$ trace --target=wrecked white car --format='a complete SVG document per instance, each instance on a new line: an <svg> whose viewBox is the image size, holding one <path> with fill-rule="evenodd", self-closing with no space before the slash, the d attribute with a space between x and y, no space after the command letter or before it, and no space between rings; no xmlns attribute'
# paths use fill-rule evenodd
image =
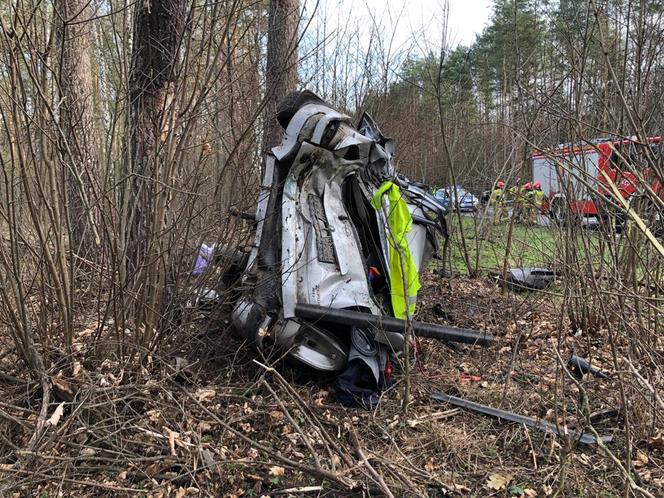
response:
<svg viewBox="0 0 664 498"><path fill-rule="evenodd" d="M390 357L403 349L405 325L413 316L419 283L418 275L430 256L438 250L438 240L446 241L445 207L430 194L427 188L395 174L393 162L394 147L391 140L383 136L371 117L364 113L357 127L353 127L349 117L335 110L311 92L294 92L280 107L277 118L285 131L282 142L265 157L263 180L255 214L255 238L240 280L239 296L233 307L232 320L235 332L264 353L275 349L290 361L315 370L337 373L337 397L344 403L374 406L379 392L390 382ZM487 334L413 321L413 331L417 335L483 345L492 340Z"/></svg>

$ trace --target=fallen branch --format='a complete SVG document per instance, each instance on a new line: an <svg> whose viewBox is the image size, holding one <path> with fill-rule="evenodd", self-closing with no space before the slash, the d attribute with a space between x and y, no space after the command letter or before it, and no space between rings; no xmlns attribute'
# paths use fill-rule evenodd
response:
<svg viewBox="0 0 664 498"><path fill-rule="evenodd" d="M641 384L644 387L652 394L654 399L663 411L664 409L664 400L658 395L656 391L652 386L638 371L632 363L628 360L626 360L630 370Z"/></svg>
<svg viewBox="0 0 664 498"><path fill-rule="evenodd" d="M34 452L39 441L43 433L47 427L47 421L48 409L50 402L50 388L48 376L43 371L41 380L42 392L42 402L40 412L36 423L34 432L29 441L27 447L29 452Z"/></svg>
<svg viewBox="0 0 664 498"><path fill-rule="evenodd" d="M386 496L390 498L395 498L387 485L382 477L374 468L368 460L366 456L362 450L354 427L351 425L352 431L351 429L350 435L358 457L362 462Z"/></svg>
<svg viewBox="0 0 664 498"><path fill-rule="evenodd" d="M235 429L222 420L214 413L206 407L184 387L177 385L177 388L183 392L186 396L223 428L256 449L263 452L273 458L277 461L289 467L300 470L311 475L316 475L322 478L336 483L351 491L355 490L358 486L356 482L342 477L337 474L320 467L315 467L297 462L281 455L274 450L255 441L241 432Z"/></svg>
<svg viewBox="0 0 664 498"><path fill-rule="evenodd" d="M283 489L283 490L274 491L271 493L275 495L288 494L295 494L317 492L323 491L323 486L305 486L303 487L299 487Z"/></svg>
<svg viewBox="0 0 664 498"><path fill-rule="evenodd" d="M639 492L647 498L655 498L655 496L647 490L639 486L634 480L630 472L614 454L608 448L591 423L589 423L588 428L594 436L599 447L609 458L613 462L623 475L627 481L627 483L632 490ZM581 393L584 404L587 404L588 397L584 387L574 376L567 367L560 354L556 348L553 348L563 372L578 388Z"/></svg>
<svg viewBox="0 0 664 498"><path fill-rule="evenodd" d="M293 418L289 411L286 407L283 402L269 384L268 382L263 379L262 382L263 386L270 392L288 420L293 426L302 439L302 440L309 450L317 467L320 467L320 460L313 447L311 442L298 423Z"/></svg>
<svg viewBox="0 0 664 498"><path fill-rule="evenodd" d="M330 456L330 463L333 470L336 470L330 448L336 448L338 456L350 468L353 464L346 452L338 451L339 443L332 438L320 423L311 409L298 393L279 372L275 369L257 361L258 360L252 360L257 364L273 375L288 393L300 406L303 415L311 425L327 443L325 446Z"/></svg>
<svg viewBox="0 0 664 498"><path fill-rule="evenodd" d="M90 481L68 478L61 476L50 475L39 472L14 468L0 467L0 473L15 474L40 477L51 482L55 482L59 481L73 484L93 487L115 492L127 492L145 495L145 489L137 489L112 485Z"/></svg>

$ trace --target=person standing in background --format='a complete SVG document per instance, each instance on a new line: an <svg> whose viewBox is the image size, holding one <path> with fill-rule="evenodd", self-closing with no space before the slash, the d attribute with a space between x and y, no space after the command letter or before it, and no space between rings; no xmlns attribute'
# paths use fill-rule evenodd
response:
<svg viewBox="0 0 664 498"><path fill-rule="evenodd" d="M491 193L490 201L490 205L493 209L493 220L494 224L500 223L505 215L505 196L504 194L505 182L499 179L495 184L493 189Z"/></svg>

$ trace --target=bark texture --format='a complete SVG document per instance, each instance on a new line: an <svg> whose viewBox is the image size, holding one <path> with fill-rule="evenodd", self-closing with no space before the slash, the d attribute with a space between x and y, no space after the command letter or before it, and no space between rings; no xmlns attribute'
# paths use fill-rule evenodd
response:
<svg viewBox="0 0 664 498"><path fill-rule="evenodd" d="M165 226L165 218L170 192L171 174L165 148L175 117L174 101L177 78L176 67L187 14L186 0L156 0L136 3L133 32L133 48L129 84L129 119L127 125L127 136L121 219L124 245L120 250L125 256L124 273L121 277L124 287L130 289L136 322L146 326L145 345L150 341L151 331L155 327L165 283L165 269L163 263L161 241Z"/></svg>
<svg viewBox="0 0 664 498"><path fill-rule="evenodd" d="M265 120L263 146L264 153L281 141L281 129L275 118L278 104L291 92L296 89L297 83L299 0L271 0L269 8L266 72L266 93Z"/></svg>
<svg viewBox="0 0 664 498"><path fill-rule="evenodd" d="M91 32L93 12L89 0L57 0L55 4L56 14L56 33L60 59L58 79L60 98L60 127L61 133L59 143L60 155L64 168L72 248L75 253L87 258L92 256L95 247L100 243L96 228L97 216L98 211L95 206L99 160L98 156L99 146L93 99L94 86L91 47Z"/></svg>

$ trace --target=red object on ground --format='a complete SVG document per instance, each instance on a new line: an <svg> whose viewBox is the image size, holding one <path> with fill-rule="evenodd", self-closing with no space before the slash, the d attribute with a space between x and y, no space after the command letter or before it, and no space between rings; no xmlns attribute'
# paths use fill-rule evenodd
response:
<svg viewBox="0 0 664 498"><path fill-rule="evenodd" d="M473 375L464 373L460 373L460 383L463 384L468 384L471 382L479 382L482 380L481 376L477 375Z"/></svg>
<svg viewBox="0 0 664 498"><path fill-rule="evenodd" d="M385 380L388 381L390 380L392 373L392 367L389 357L386 362L385 370L384 375L385 373Z"/></svg>

